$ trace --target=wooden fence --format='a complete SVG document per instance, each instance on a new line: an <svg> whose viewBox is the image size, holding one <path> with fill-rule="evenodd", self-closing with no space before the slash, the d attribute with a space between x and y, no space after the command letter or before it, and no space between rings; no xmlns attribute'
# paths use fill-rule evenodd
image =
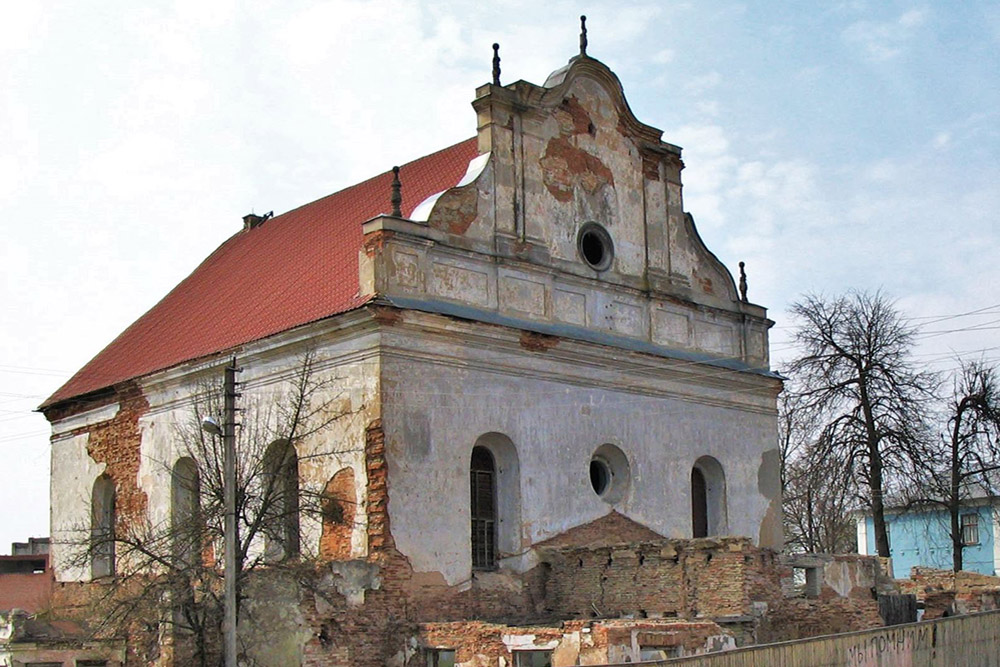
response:
<svg viewBox="0 0 1000 667"><path fill-rule="evenodd" d="M1000 610L889 627L879 629L745 648L705 655L643 663L643 665L717 667L980 667L997 667L1000 663Z"/></svg>

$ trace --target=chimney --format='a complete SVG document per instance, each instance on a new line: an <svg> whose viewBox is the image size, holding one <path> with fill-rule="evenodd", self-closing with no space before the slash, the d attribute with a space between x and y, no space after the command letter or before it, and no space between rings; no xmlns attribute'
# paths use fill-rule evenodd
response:
<svg viewBox="0 0 1000 667"><path fill-rule="evenodd" d="M243 216L244 230L249 230L260 226L267 220L273 216L273 211L263 215L258 215L253 213Z"/></svg>

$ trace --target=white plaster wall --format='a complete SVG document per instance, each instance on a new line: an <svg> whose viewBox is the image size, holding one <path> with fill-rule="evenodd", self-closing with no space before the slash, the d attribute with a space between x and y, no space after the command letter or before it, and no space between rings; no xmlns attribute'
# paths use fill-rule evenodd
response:
<svg viewBox="0 0 1000 667"><path fill-rule="evenodd" d="M334 417L334 422L298 442L300 488L315 499L332 476L342 468L353 467L357 508L351 539L353 558L367 554L367 517L364 503L367 480L364 453L366 427L379 415L377 337L369 331L360 335L344 335L326 330L340 325L327 323L258 343L243 350L238 361L242 367L239 406L266 405L290 390L289 381L300 367L303 351L311 348L315 353L314 381L330 380L328 388L314 397L313 406L326 406L312 424ZM142 389L150 408L140 417L141 453L137 484L147 497L147 518L154 533L170 526L171 470L180 457L191 455L179 429L192 421L194 396L204 391L206 378L220 379L227 359L193 363L143 379ZM52 562L58 581L89 581L89 567L73 567L74 556L89 537L91 493L94 481L104 472L105 465L96 463L87 453L88 434L63 435L69 429L78 429L106 421L118 410L116 405L74 416L53 424L51 494ZM318 555L322 522L317 513L303 513L300 520L302 554L308 556ZM262 409L255 413L262 424L275 421L275 414ZM253 411L241 414L238 419L253 419Z"/></svg>
<svg viewBox="0 0 1000 667"><path fill-rule="evenodd" d="M435 360L389 355L384 362L384 419L390 475L390 520L396 544L418 571L440 571L450 584L460 583L470 576L469 531L469 460L476 438L489 431L507 435L517 448L520 465L522 549L598 518L613 509L591 487L588 470L595 448L610 442L627 454L631 470L630 490L614 509L668 537L691 537L690 471L699 456L712 455L725 467L729 533L757 539L772 499L761 493L762 480L778 476L776 455L764 460L764 452L776 448L775 414L734 393L729 406L707 396L704 387L690 386L691 400L601 387L585 366L577 366L576 376L547 380L531 373L517 374L502 352L453 348L451 360ZM497 365L495 372L467 362L472 358ZM543 357L545 353L523 353L523 362ZM636 376L636 389L646 382Z"/></svg>
<svg viewBox="0 0 1000 667"><path fill-rule="evenodd" d="M90 568L85 558L86 544L90 534L91 512L91 499L94 482L105 470L105 464L95 462L86 451L90 434L85 433L77 435L54 436L51 445L50 510L50 529L51 533L50 560L56 581L90 581Z"/></svg>
<svg viewBox="0 0 1000 667"><path fill-rule="evenodd" d="M364 462L365 428L378 413L377 396L378 379L377 362L373 355L361 352L373 342L360 346L354 341L318 341L314 350L316 357L312 381L328 383L323 391L314 396L312 406L326 406L305 429L334 417L333 423L295 443L299 461L299 479L302 498L317 498L331 477L342 468L354 468L356 498L361 503L365 495L366 476ZM142 452L139 481L148 498L148 515L153 525L167 525L170 518L171 470L178 458L191 455L179 429L193 418L192 396L203 390L204 373L160 383L151 382L145 391L151 408L140 420L142 436ZM297 346L289 349L263 350L239 359L238 364L243 370L236 378L240 382L238 406L248 409L238 416L238 421L256 420L258 426L276 433L277 412L267 407L287 398L292 389L291 383L301 366L303 347ZM322 528L321 518L314 512L303 511L300 517L301 550L304 556L317 556ZM366 554L366 516L363 505L359 503L352 535L352 555L357 558ZM261 540L252 555L262 555L264 546ZM221 376L223 363L214 375ZM360 354L364 359L349 359Z"/></svg>

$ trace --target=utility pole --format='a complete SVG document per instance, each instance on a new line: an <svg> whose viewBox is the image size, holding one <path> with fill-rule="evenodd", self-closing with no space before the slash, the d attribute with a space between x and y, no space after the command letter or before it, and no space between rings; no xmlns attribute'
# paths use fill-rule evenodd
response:
<svg viewBox="0 0 1000 667"><path fill-rule="evenodd" d="M236 358L234 355L230 364L225 368L224 385L223 464L224 504L224 620L223 625L224 633L225 667L237 667L237 568L238 530L236 507L236 449L235 445L236 411L236 373L241 371L236 366Z"/></svg>

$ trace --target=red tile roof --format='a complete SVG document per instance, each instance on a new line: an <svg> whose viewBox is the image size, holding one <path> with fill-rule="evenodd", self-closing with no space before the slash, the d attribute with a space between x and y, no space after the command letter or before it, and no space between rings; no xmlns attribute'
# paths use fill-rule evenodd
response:
<svg viewBox="0 0 1000 667"><path fill-rule="evenodd" d="M43 403L42 408L131 379L359 307L367 300L359 295L358 254L362 241L361 223L390 210L391 171L268 220L259 227L237 233L218 248L164 298L130 326ZM402 166L400 174L403 197L403 215L407 217L424 198L455 185L478 152L475 137Z"/></svg>

